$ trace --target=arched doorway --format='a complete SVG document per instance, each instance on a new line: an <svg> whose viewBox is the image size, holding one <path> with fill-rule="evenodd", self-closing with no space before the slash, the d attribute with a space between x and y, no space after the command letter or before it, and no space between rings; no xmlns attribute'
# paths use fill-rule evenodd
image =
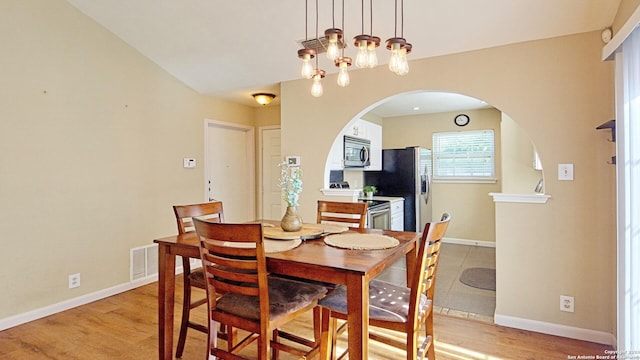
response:
<svg viewBox="0 0 640 360"><path fill-rule="evenodd" d="M541 167L534 167L535 149L531 141L517 123L498 109L478 99L464 95L446 92L421 91L395 95L383 100L363 111L346 125L343 131L352 127L355 122L364 120L383 126L382 149L404 148L410 146L433 148L433 133L460 133L491 129L495 135L495 179L491 181L479 181L471 179L435 179L433 186L433 217L445 212L453 213L453 220L446 237L436 290L436 304L444 314L470 317L491 322L495 308L495 279L494 290L470 286L459 281L468 268L481 268L496 269L495 254L495 207L490 193L534 193L542 178ZM341 175L341 179L351 184L353 189L366 185L365 169L345 169ZM388 281L403 282L404 266L400 263L383 275ZM335 160L332 168L328 159L327 170L331 179L336 180ZM455 122L460 113L469 119L468 123ZM341 135L334 140L334 149L340 149Z"/></svg>

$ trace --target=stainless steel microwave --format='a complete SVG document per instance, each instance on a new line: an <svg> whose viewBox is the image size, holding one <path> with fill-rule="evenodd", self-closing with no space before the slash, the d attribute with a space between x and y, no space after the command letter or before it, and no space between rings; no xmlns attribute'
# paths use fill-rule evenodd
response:
<svg viewBox="0 0 640 360"><path fill-rule="evenodd" d="M350 168L365 167L370 165L370 141L371 140L344 135L344 168Z"/></svg>

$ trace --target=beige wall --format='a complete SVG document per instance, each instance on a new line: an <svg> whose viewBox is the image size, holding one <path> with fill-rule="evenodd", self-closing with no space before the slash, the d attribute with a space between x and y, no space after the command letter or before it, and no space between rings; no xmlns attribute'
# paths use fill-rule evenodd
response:
<svg viewBox="0 0 640 360"><path fill-rule="evenodd" d="M543 171L534 169L534 157L535 149L530 139L520 126L508 116L502 113L501 130L501 141L502 155L501 159L502 167L502 192L506 194L533 194L536 186L543 175ZM552 175L555 169L550 168L550 172Z"/></svg>
<svg viewBox="0 0 640 360"><path fill-rule="evenodd" d="M618 10L613 23L612 27L614 34L616 34L633 13L640 5L640 0L621 0Z"/></svg>
<svg viewBox="0 0 640 360"><path fill-rule="evenodd" d="M203 201L203 131L205 118L250 125L254 123L254 109L199 95L185 86L62 0L4 0L0 6L0 42L2 46L2 64L0 71L0 228L2 247L0 254L0 319L129 282L129 248L151 243L154 238L176 233L171 204ZM67 276L81 272L82 287L68 290ZM182 157L196 157L198 164L197 169L182 169Z"/></svg>
<svg viewBox="0 0 640 360"><path fill-rule="evenodd" d="M433 149L432 140L432 133L437 132L448 132L493 129L496 145L496 174L497 182L489 184L467 183L435 182L433 186L433 206L432 210L434 218L438 218L444 212L448 212L458 220L451 223L447 231L447 237L465 240L495 242L495 209L493 200L488 194L492 192L501 192L502 179L500 158L502 153L500 144L501 132L501 112L495 109L485 109L485 110L465 111L472 121L462 129L453 123L453 118L461 112L450 112L412 116L385 118L383 125L383 148L401 148L409 146L420 146Z"/></svg>
<svg viewBox="0 0 640 360"><path fill-rule="evenodd" d="M555 171L550 170L544 187L551 200L546 204L496 204L497 282L497 314L505 317L557 324L602 333L614 333L615 319L609 309L615 308L615 223L614 168L606 163L612 148L594 128L614 115L613 64L600 61L602 43L597 32L530 42L420 60L411 61L411 72L403 78L391 73L383 66L373 69L353 71L349 88L337 88L334 75L326 78L324 96L315 99L309 95L310 82L303 79L282 84L282 118L283 154L301 155L305 173L305 187L301 197L302 217L311 218L322 187L325 161L333 140L345 124L389 96L409 91L426 90L452 91L482 99L514 119L535 145L546 168L555 169L558 163L573 163L575 167L575 182L559 182ZM575 314L559 312L559 295L573 295L576 302ZM453 216L452 223L464 221Z"/></svg>

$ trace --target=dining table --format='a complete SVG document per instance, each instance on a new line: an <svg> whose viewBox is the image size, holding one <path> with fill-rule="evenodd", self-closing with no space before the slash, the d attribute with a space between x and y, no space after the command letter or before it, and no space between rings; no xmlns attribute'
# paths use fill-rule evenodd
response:
<svg viewBox="0 0 640 360"><path fill-rule="evenodd" d="M266 253L267 269L270 273L333 284L344 284L347 289L348 339L349 359L368 359L369 281L379 275L393 264L404 256L407 269L414 269L416 262L419 233L376 229L365 229L349 228L347 233L374 234L397 239L397 246L380 249L352 249L328 245L324 240L327 234L322 234L314 239L306 239L297 247L283 251ZM188 233L160 238L154 240L158 245L158 303L159 359L164 360L173 359L174 304L175 294L175 272L176 256L183 256L191 258L199 258L198 236L194 231ZM279 226L279 221L255 220L269 226ZM407 283L411 282L412 272L407 270Z"/></svg>

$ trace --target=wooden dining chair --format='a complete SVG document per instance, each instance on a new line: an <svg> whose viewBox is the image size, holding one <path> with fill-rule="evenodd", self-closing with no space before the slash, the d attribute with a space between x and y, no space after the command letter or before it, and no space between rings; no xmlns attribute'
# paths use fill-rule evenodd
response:
<svg viewBox="0 0 640 360"><path fill-rule="evenodd" d="M198 288L206 290L203 270L200 268L191 271L190 260L188 257L182 257L183 273L183 300L181 324L180 329L176 352L176 357L181 359L184 349L186 340L187 330L191 328L206 334L208 330L206 325L193 322L190 318L191 309L206 304L206 297L192 301L192 288ZM224 216L223 205L221 201L215 201L215 202L173 206L174 213L176 218L178 233L183 234L190 231L195 231L192 218L196 217L210 221L224 222ZM234 342L233 331L227 334L227 329L223 328L223 336L231 345Z"/></svg>
<svg viewBox="0 0 640 360"><path fill-rule="evenodd" d="M277 358L277 350L287 351L296 354L292 345L279 343L270 339L271 333L279 327L304 313L317 307L317 301L326 294L326 287L268 275L261 224L234 224L212 223L194 218L195 229L199 237L200 254L205 273L208 303L209 325L208 349L210 355L220 359L244 359L238 352L252 342L257 341L258 359L265 360L271 346L273 359ZM217 347L217 323L222 323L235 328L244 330L250 333L232 348L225 350ZM312 343L319 343L319 338Z"/></svg>
<svg viewBox="0 0 640 360"><path fill-rule="evenodd" d="M375 279L369 282L369 294L370 298L369 319L370 331L369 338L406 351L406 360L426 359L435 360L433 328L433 301L441 240L444 236L451 218L448 213L444 213L439 221L426 224L423 233L419 247L417 264L409 287L401 286ZM335 358L337 335L345 329L346 321L341 327L337 329L337 319L347 320L347 298L346 287L342 285L337 287L319 303L322 308L321 351L322 357L329 353ZM372 331L371 326L403 333L406 337L406 342L401 341L386 334ZM424 339L420 342L420 333L423 326L425 333Z"/></svg>
<svg viewBox="0 0 640 360"><path fill-rule="evenodd" d="M359 228L365 228L366 216L368 205L366 202L344 202L322 201L318 201L317 214L317 223L320 224L324 222L339 223L352 227Z"/></svg>

